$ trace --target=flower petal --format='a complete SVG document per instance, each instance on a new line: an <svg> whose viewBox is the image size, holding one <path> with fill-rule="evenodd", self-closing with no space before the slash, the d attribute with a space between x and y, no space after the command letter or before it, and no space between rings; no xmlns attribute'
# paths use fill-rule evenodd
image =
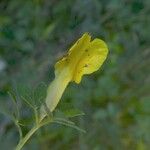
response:
<svg viewBox="0 0 150 150"><path fill-rule="evenodd" d="M108 50L107 46L104 41L103 41L99 39L94 39L93 41L89 41L91 40L91 36L87 33L85 33L71 48L66 56L65 56L60 60L56 63L55 68L55 74L56 76L61 73L63 69L68 68L69 72L68 71L68 76L70 76L71 80L71 81L75 81L76 83L80 83L81 79L84 74L89 74L99 69L105 60L107 56Z"/></svg>
<svg viewBox="0 0 150 150"><path fill-rule="evenodd" d="M107 56L108 50L107 46L106 46L105 42L99 39L96 39L92 41L89 46L85 49L83 54L82 55L82 56L76 65L76 70L74 72L73 79L71 79L77 83L80 83L81 79L84 74L90 74L98 70L101 66L105 60Z"/></svg>
<svg viewBox="0 0 150 150"><path fill-rule="evenodd" d="M66 56L65 56L55 64L55 75L59 74L64 68L69 67L70 69L70 73L72 74L75 67L78 61L81 57L84 51L84 49L85 49L89 46L91 38L91 36L87 33L85 33L70 49Z"/></svg>

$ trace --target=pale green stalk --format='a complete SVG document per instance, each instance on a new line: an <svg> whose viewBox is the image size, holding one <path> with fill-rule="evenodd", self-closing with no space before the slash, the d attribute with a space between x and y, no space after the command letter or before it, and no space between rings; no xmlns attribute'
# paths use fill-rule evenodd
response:
<svg viewBox="0 0 150 150"><path fill-rule="evenodd" d="M16 148L16 150L21 150L24 145L35 132L35 131L39 129L39 127L38 126L34 126L25 136L25 137L22 138L19 142Z"/></svg>
<svg viewBox="0 0 150 150"><path fill-rule="evenodd" d="M52 119L49 119L45 121L41 120L41 122L33 126L33 128L21 139L20 140L18 144L19 145L17 145L15 150L21 150L22 148L25 144L36 131L43 126L53 121Z"/></svg>

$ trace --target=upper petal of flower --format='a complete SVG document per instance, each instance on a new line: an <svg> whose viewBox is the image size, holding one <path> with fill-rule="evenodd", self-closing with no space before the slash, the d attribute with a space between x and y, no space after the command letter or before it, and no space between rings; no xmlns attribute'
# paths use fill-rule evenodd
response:
<svg viewBox="0 0 150 150"><path fill-rule="evenodd" d="M87 33L85 33L74 45L70 48L67 54L68 55L66 55L60 60L55 64L55 75L59 74L59 73L63 71L61 70L67 67L71 68L70 69L70 74L73 75L74 70L80 58L81 58L84 51L89 45L90 44L91 36Z"/></svg>
<svg viewBox="0 0 150 150"><path fill-rule="evenodd" d="M99 39L94 39L86 49L85 48L83 55L82 53L82 57L79 60L77 64L76 71L75 69L74 74L72 80L76 82L76 83L80 83L81 80L83 75L86 74L90 74L98 70L101 66L105 60L107 56L108 50L106 45L105 42Z"/></svg>
<svg viewBox="0 0 150 150"><path fill-rule="evenodd" d="M91 41L91 36L88 34L86 33L72 46L67 55L57 62L55 66L55 75L59 74L65 68L70 71L68 71L67 76L70 77L70 81L75 81L76 83L80 83L81 80L83 75L92 73L99 69L105 60L107 56L108 50L107 46L104 41L103 41L99 39L93 39L95 40Z"/></svg>

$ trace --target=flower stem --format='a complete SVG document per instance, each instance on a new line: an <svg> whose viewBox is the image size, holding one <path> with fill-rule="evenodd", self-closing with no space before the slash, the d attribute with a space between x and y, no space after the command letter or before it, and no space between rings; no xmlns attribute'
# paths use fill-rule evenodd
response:
<svg viewBox="0 0 150 150"><path fill-rule="evenodd" d="M36 125L37 126L35 126L25 135L26 136L22 138L19 142L16 148L16 150L21 150L21 149L24 145L35 132L35 131L39 129L40 127Z"/></svg>
<svg viewBox="0 0 150 150"><path fill-rule="evenodd" d="M45 120L44 119L43 121L44 117L38 124L34 125L32 129L19 141L18 145L17 145L15 150L21 150L22 148L25 144L36 131L43 126L49 124L47 123L53 122L53 119L51 118L49 118Z"/></svg>

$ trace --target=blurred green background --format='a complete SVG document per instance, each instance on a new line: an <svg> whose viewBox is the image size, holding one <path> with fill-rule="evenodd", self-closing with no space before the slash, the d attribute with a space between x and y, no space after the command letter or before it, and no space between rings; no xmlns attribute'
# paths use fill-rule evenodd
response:
<svg viewBox="0 0 150 150"><path fill-rule="evenodd" d="M67 50L73 43L77 39L85 32L89 32L93 38L98 37L104 40L108 44L109 50L109 54L107 60L99 71L89 76L85 76L80 84L71 83L65 92L57 108L61 110L68 108L77 108L86 114L81 117L77 117L73 119L78 125L87 131L86 135L71 128L54 124L44 127L34 135L30 141L25 145L24 150L96 150L148 150L150 147L150 44L150 0L24 0L1 0L0 3L0 109L2 113L6 109L13 113L13 105L7 92L12 90L17 91L18 95L28 95L42 83L48 84L54 77L54 64ZM0 114L0 150L12 150L19 139L18 132L14 124L9 117ZM32 112L17 95L22 120L28 126L22 126L24 135L30 127L33 119ZM40 87L41 91L46 89Z"/></svg>

